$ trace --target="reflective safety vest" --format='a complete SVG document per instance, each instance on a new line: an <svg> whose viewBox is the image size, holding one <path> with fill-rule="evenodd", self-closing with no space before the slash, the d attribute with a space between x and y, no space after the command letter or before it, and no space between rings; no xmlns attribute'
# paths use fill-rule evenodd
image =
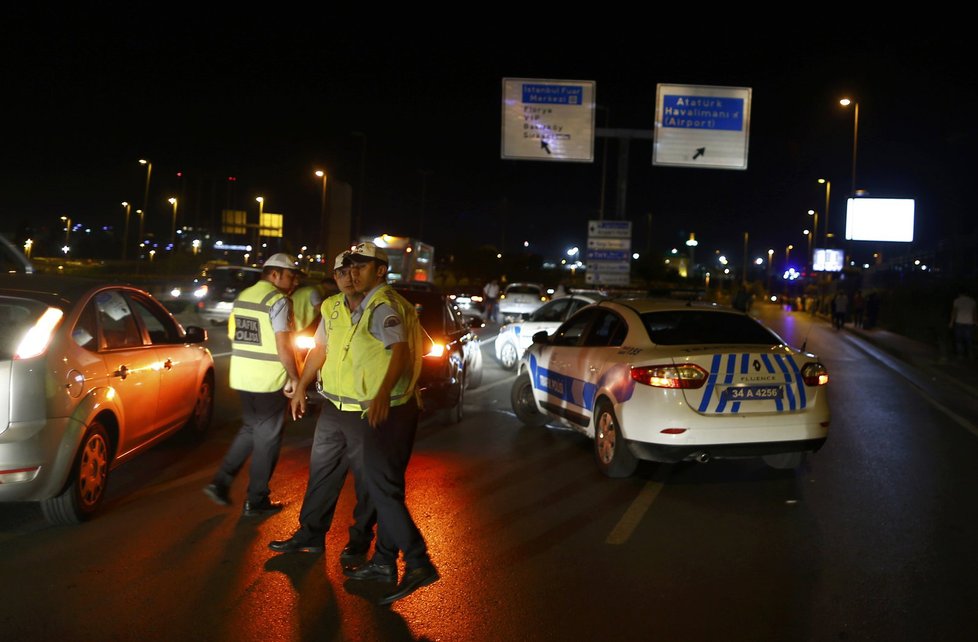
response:
<svg viewBox="0 0 978 642"><path fill-rule="evenodd" d="M274 304L286 295L268 281L262 279L252 286L242 291L235 300L228 324L232 350L230 361L229 382L232 389L253 392L275 392L281 390L287 381L287 373L279 358L270 312Z"/></svg>
<svg viewBox="0 0 978 642"><path fill-rule="evenodd" d="M296 331L302 331L309 327L317 317L318 308L313 305L312 301L314 293L318 293L320 302L325 292L325 287L321 284L303 286L299 288L291 295Z"/></svg>
<svg viewBox="0 0 978 642"><path fill-rule="evenodd" d="M366 410L379 389L390 363L391 351L370 333L371 319L377 307L385 303L396 311L405 325L409 354L408 368L391 391L391 406L400 406L415 396L417 381L421 371L422 349L422 333L415 307L389 286L385 286L372 296L358 322L354 324L342 294L334 295L323 303L322 312L327 334L326 359L320 373L323 387L323 395L342 411Z"/></svg>

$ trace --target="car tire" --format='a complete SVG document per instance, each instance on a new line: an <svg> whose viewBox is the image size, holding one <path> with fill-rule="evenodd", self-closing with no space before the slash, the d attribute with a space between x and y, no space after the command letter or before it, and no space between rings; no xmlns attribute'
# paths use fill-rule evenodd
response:
<svg viewBox="0 0 978 642"><path fill-rule="evenodd" d="M107 430L96 420L87 430L82 440L72 468L66 489L59 495L41 502L42 512L49 523L58 525L78 524L88 520L97 510L105 494L111 460L111 448Z"/></svg>
<svg viewBox="0 0 978 642"><path fill-rule="evenodd" d="M595 420L594 452L597 465L600 471L605 475L612 478L622 478L631 476L637 468L638 460L629 449L613 410L608 402L601 402L596 409Z"/></svg>
<svg viewBox="0 0 978 642"><path fill-rule="evenodd" d="M511 342L507 341L500 349L500 363L501 367L507 370L514 370L518 365L520 357L519 352L515 345Z"/></svg>
<svg viewBox="0 0 978 642"><path fill-rule="evenodd" d="M456 402L451 407L443 409L442 414L442 422L446 425L453 425L461 422L464 416L464 394L466 387L464 376L460 382Z"/></svg>
<svg viewBox="0 0 978 642"><path fill-rule="evenodd" d="M193 411L185 426L188 431L195 434L202 434L207 432L212 422L215 399L214 382L214 373L209 371L206 374L199 387Z"/></svg>
<svg viewBox="0 0 978 642"><path fill-rule="evenodd" d="M806 456L806 452L793 452L791 453L783 453L768 455L764 455L762 458L765 464L772 469L781 470L786 470L798 468L805 462Z"/></svg>
<svg viewBox="0 0 978 642"><path fill-rule="evenodd" d="M511 402L513 410L519 420L527 426L538 427L545 425L549 419L548 415L539 411L533 396L531 379L528 372L523 372L516 379L511 390Z"/></svg>

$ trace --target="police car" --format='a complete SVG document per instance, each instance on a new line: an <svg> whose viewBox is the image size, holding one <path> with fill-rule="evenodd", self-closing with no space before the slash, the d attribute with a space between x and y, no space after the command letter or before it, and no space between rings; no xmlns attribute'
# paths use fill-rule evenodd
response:
<svg viewBox="0 0 978 642"><path fill-rule="evenodd" d="M540 426L555 420L592 438L597 466L608 477L631 476L640 460L666 462L760 456L771 468L799 467L807 453L817 451L827 439L830 416L827 394L828 372L815 355L791 347L775 333L746 314L716 305L645 299L615 299L587 306L563 323L551 337L541 331L521 359L511 396L514 412L524 424Z"/></svg>
<svg viewBox="0 0 978 642"><path fill-rule="evenodd" d="M542 306L532 313L523 321L504 324L500 328L494 343L496 358L504 369L511 370L515 369L523 353L531 344L533 335L540 331L552 334L566 319L583 306L596 302L601 297L590 294L573 294L555 298Z"/></svg>

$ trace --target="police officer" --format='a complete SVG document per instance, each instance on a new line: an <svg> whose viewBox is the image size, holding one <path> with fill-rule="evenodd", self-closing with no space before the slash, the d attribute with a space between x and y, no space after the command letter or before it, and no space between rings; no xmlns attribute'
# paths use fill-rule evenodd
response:
<svg viewBox="0 0 978 642"><path fill-rule="evenodd" d="M242 424L211 483L203 490L216 504L230 505L229 486L250 455L249 482L243 514L247 516L264 516L281 510L282 504L269 501L269 482L278 459L288 397L293 394L299 378L292 343L293 321L291 302L286 294L292 291L300 273L294 257L283 253L275 253L265 261L261 279L238 295L229 319L229 331L232 349L230 361L230 387L238 391L242 406Z"/></svg>
<svg viewBox="0 0 978 642"><path fill-rule="evenodd" d="M315 336L315 345L310 351L291 403L293 417L298 419L307 411L306 392L319 372L325 394L332 402L324 404L317 422L310 458L308 485L299 517L300 528L290 539L270 541L269 548L276 552L323 553L325 535L331 524L337 500L345 480L347 470L352 464L357 498L353 524L349 531L349 542L341 553L340 560L345 566L363 563L373 537L373 527L376 522L376 512L367 494L360 467L362 443L362 432L358 416L361 411L359 404L345 404L341 401L341 368L347 365L340 359L326 353L330 335L345 338L352 328L351 315L363 299L363 294L354 290L348 251L337 256L334 265L334 278L341 292L330 297L321 305L322 317ZM342 430L344 423L350 423L348 430Z"/></svg>
<svg viewBox="0 0 978 642"><path fill-rule="evenodd" d="M352 420L344 424L344 429L361 434L362 448L353 456L361 460L368 493L378 512L378 536L373 558L366 564L344 569L346 576L358 580L396 581L398 550L404 553L405 573L394 591L378 600L380 604L390 604L439 579L438 573L430 560L425 542L405 504L405 471L412 451L419 414L416 385L421 368L421 328L415 308L386 284L388 260L385 252L371 242L355 245L350 254L354 288L365 297L351 317L351 329L344 335L331 332L328 342L328 361L335 357L340 360L339 383L342 407L351 409Z"/></svg>
<svg viewBox="0 0 978 642"><path fill-rule="evenodd" d="M328 295L327 290L329 283L328 278L323 278L319 283L304 284L296 288L290 297L292 299L295 322L295 329L297 333L302 333L308 330L315 330L319 325L321 305Z"/></svg>

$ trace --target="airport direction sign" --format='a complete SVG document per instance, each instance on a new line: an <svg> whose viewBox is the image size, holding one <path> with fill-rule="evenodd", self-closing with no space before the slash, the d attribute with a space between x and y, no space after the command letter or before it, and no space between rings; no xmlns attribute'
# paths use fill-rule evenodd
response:
<svg viewBox="0 0 978 642"><path fill-rule="evenodd" d="M747 169L751 97L751 88L691 85L657 84L653 165L678 166L717 169Z"/></svg>
<svg viewBox="0 0 978 642"><path fill-rule="evenodd" d="M608 250L588 249L586 252L586 258L588 262L597 261L605 262L609 261L618 262L623 261L627 263L631 253L627 250Z"/></svg>
<svg viewBox="0 0 978 642"><path fill-rule="evenodd" d="M631 221L613 220L591 220L588 224L588 238L631 238Z"/></svg>
<svg viewBox="0 0 978 642"><path fill-rule="evenodd" d="M632 225L630 221L614 220L589 220L588 225L587 249L585 255L587 265L586 282L592 284L627 286L630 282L631 250L631 241Z"/></svg>
<svg viewBox="0 0 978 642"><path fill-rule="evenodd" d="M617 238L589 237L587 240L587 248L590 250L623 250L630 251L631 247L631 238Z"/></svg>
<svg viewBox="0 0 978 642"><path fill-rule="evenodd" d="M531 160L593 162L595 107L595 81L586 81L503 78L501 158L512 160Z"/></svg>

